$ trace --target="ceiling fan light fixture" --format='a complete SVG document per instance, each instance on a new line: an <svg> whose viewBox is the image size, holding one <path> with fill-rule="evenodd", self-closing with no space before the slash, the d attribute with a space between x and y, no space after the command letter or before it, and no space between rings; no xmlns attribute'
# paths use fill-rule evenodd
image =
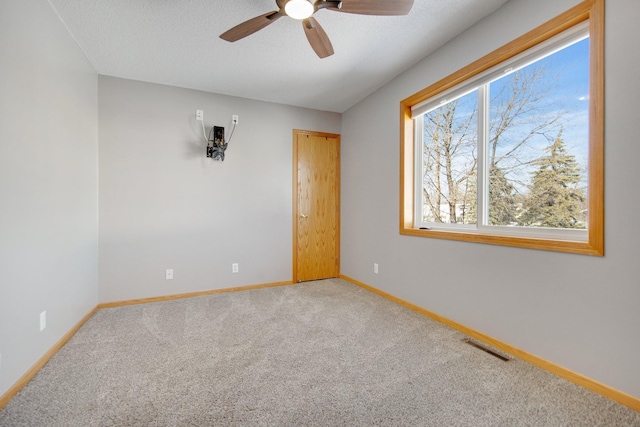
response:
<svg viewBox="0 0 640 427"><path fill-rule="evenodd" d="M307 0L289 0L284 7L286 14L292 18L302 20L309 18L314 12L314 6Z"/></svg>

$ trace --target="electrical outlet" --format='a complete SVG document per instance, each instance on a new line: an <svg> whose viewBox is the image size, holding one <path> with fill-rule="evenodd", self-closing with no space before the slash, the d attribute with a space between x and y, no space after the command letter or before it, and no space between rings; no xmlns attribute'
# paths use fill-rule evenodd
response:
<svg viewBox="0 0 640 427"><path fill-rule="evenodd" d="M196 110L196 119L199 121L203 121L203 110Z"/></svg>
<svg viewBox="0 0 640 427"><path fill-rule="evenodd" d="M173 269L166 269L166 280L172 280L173 278Z"/></svg>
<svg viewBox="0 0 640 427"><path fill-rule="evenodd" d="M40 313L40 331L43 331L46 327L46 311L44 311Z"/></svg>
<svg viewBox="0 0 640 427"><path fill-rule="evenodd" d="M374 274L378 274L378 265L379 264L375 263L374 262L373 269Z"/></svg>
<svg viewBox="0 0 640 427"><path fill-rule="evenodd" d="M239 116L237 115L232 115L232 123L237 125L239 120Z"/></svg>
<svg viewBox="0 0 640 427"><path fill-rule="evenodd" d="M239 267L238 263L233 263L232 266L232 273L238 273L239 269Z"/></svg>

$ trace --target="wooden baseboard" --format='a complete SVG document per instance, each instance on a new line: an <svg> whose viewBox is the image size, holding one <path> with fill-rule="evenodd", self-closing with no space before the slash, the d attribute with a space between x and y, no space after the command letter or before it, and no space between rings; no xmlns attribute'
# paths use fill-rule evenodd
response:
<svg viewBox="0 0 640 427"><path fill-rule="evenodd" d="M99 308L96 306L88 313L73 327L62 337L42 356L37 361L34 365L21 376L15 384L0 397L0 410L32 379L63 346L67 343L80 328L96 311Z"/></svg>
<svg viewBox="0 0 640 427"><path fill-rule="evenodd" d="M430 311L352 278L341 274L340 278L394 302L428 317L498 349L583 387L626 406L640 413L640 398L630 395L592 379L525 351L478 331Z"/></svg>
<svg viewBox="0 0 640 427"><path fill-rule="evenodd" d="M163 296L129 300L117 301L97 304L99 309L117 307L131 305L142 304L179 299L196 297L216 294L258 289L281 286L285 286L294 284L294 281L286 281L282 282L277 282L261 284L227 288L188 293L175 294Z"/></svg>

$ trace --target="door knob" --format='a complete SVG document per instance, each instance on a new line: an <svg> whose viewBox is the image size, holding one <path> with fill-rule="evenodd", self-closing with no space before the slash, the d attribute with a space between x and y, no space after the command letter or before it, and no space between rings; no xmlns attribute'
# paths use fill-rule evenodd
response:
<svg viewBox="0 0 640 427"><path fill-rule="evenodd" d="M300 217L303 218L308 218L308 215L302 214L300 214Z"/></svg>

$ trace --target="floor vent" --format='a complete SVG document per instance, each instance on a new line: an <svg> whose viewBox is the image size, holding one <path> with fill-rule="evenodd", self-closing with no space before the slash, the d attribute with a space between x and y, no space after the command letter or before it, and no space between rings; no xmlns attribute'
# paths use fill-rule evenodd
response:
<svg viewBox="0 0 640 427"><path fill-rule="evenodd" d="M505 362L510 360L510 359L495 352L471 340L467 338L466 338L462 340L462 341L487 353L501 360L505 361Z"/></svg>

